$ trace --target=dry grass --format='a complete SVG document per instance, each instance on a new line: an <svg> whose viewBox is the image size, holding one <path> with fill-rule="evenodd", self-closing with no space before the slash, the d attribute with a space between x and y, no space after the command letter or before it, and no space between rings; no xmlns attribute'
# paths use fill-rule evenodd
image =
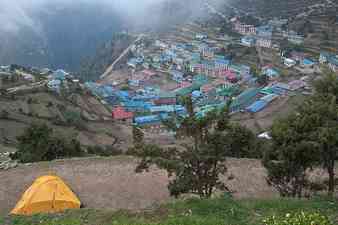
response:
<svg viewBox="0 0 338 225"><path fill-rule="evenodd" d="M99 209L103 208L110 209L125 209L138 210L150 207L155 204L165 203L170 200L169 193L167 189L168 179L165 171L153 170L149 173L137 174L134 171L137 161L129 157L117 157L115 158L102 158L80 159L41 163L35 164L28 166L23 165L9 171L0 171L0 214L6 214L16 203L19 199L21 195L37 177L50 173L56 174L63 178L77 194L86 207ZM259 161L243 159L244 160L230 159L228 162L229 174L233 175L235 179L229 180L227 175L224 179L231 189L236 190L235 197L240 198L269 198L277 196L277 193L266 184L265 179L265 171Z"/></svg>

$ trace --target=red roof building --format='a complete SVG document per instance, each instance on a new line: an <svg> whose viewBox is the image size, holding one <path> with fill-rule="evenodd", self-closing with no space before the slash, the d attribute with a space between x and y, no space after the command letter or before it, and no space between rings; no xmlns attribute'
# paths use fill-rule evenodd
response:
<svg viewBox="0 0 338 225"><path fill-rule="evenodd" d="M212 91L215 90L215 86L212 84L207 84L203 85L200 89L200 91L204 93L205 94L207 94Z"/></svg>
<svg viewBox="0 0 338 225"><path fill-rule="evenodd" d="M123 107L119 106L117 107L115 107L112 112L112 118L116 120L122 120L133 119L134 115L133 112L130 112L126 111Z"/></svg>
<svg viewBox="0 0 338 225"><path fill-rule="evenodd" d="M235 73L229 70L228 70L225 75L227 80L229 80L231 82L236 82L237 81L237 77Z"/></svg>

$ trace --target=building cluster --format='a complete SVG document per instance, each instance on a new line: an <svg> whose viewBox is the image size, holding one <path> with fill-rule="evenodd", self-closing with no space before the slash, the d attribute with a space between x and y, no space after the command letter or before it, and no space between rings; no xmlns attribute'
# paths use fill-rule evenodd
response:
<svg viewBox="0 0 338 225"><path fill-rule="evenodd" d="M158 124L167 119L178 115L183 116L187 114L186 109L180 103L180 97L190 95L194 103L196 115L202 117L212 110L224 107L231 101L230 109L232 113L244 111L254 113L261 111L275 100L292 92L301 90L308 85L303 80L298 80L287 83L278 83L277 80L281 72L272 65L263 66L258 72L262 75L266 75L270 82L265 86L259 83L248 65L234 63L232 59L224 50L222 41L213 41L205 34L196 34L191 42L179 42L175 40L146 40L147 44L141 42L133 47L131 56L126 63L131 72L128 78L128 89L122 89L115 85L89 82L85 84L86 88L101 99L112 108L112 119L117 120L128 121L140 126L144 126ZM262 39L271 36L271 29L267 26L254 28L255 33L260 35ZM165 78L176 84L169 90L161 86L154 85L153 81ZM303 63L306 58L293 53L291 58ZM253 32L249 30L245 32Z"/></svg>
<svg viewBox="0 0 338 225"><path fill-rule="evenodd" d="M294 50L287 52L283 52L282 57L283 62L284 64L287 68L291 68L295 66L300 66L301 68L308 69L314 69L315 65L317 64L316 60L311 58L310 56L305 54L306 53L299 51Z"/></svg>
<svg viewBox="0 0 338 225"><path fill-rule="evenodd" d="M256 46L264 48L279 48L280 45L281 44L273 40L279 39L275 37L281 37L287 39L290 43L298 45L302 45L304 42L304 36L298 34L294 31L287 30L286 25L288 21L284 19L277 19L271 20L265 25L260 26L256 26L249 24L242 23L239 19L233 17L232 22L234 31L244 36L241 39L241 44L245 46L250 47Z"/></svg>

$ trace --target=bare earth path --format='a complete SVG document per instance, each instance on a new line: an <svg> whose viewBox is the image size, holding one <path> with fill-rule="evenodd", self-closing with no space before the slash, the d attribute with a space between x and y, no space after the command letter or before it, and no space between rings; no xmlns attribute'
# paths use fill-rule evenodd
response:
<svg viewBox="0 0 338 225"><path fill-rule="evenodd" d="M170 199L167 187L168 179L164 171L157 170L153 170L149 173L139 174L134 173L136 162L133 158L123 156L114 158L98 158L78 159L35 164L28 166L23 165L8 171L0 171L0 215L7 214L14 206L19 199L21 195L32 183L37 177L51 173L59 176L64 179L78 196L84 205L89 208L125 209L138 210L144 209L153 205L168 202ZM241 198L269 198L277 195L265 182L265 171L258 160L249 160L245 159L239 160L231 159L228 161L229 173L233 175L234 179L228 181L228 176L224 178L231 189L236 190L235 196Z"/></svg>

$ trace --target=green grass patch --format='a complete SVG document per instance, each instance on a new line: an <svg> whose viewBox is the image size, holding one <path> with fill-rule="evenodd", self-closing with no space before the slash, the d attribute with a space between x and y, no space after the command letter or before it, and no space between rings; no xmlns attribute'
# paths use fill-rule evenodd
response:
<svg viewBox="0 0 338 225"><path fill-rule="evenodd" d="M301 200L295 199L256 200L241 200L237 201L227 197L208 200L191 199L184 201L175 201L151 211L145 211L141 213L134 213L126 211L112 212L110 211L85 209L68 211L62 214L44 215L37 215L30 217L7 217L0 220L0 224L9 225L33 225L37 224L44 225L262 225L265 218L272 216L283 216L289 213L297 213L301 212L318 213L328 217L331 220L332 224L336 224L338 220L338 202L334 200L324 199Z"/></svg>

